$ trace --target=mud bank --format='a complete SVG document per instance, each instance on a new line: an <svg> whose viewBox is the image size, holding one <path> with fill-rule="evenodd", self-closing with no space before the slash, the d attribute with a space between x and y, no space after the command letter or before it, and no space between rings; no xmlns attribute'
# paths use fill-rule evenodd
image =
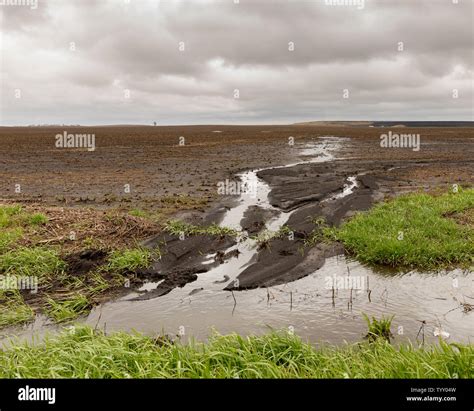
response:
<svg viewBox="0 0 474 411"><path fill-rule="evenodd" d="M198 274L206 272L214 266L224 262L226 258L216 259L211 265L207 266L203 265L205 261L205 255L220 250L225 250L235 244L234 240L227 236L216 236L204 235L187 237L183 240L178 237L167 234L163 234L155 238L149 240L144 244L152 248L159 246L163 253L162 258L154 263L149 269L141 270L136 273L137 277L141 280L159 282L155 289L146 290L141 296L135 298L134 300L144 300L159 297L168 293L176 287L182 287L188 283L196 280Z"/></svg>

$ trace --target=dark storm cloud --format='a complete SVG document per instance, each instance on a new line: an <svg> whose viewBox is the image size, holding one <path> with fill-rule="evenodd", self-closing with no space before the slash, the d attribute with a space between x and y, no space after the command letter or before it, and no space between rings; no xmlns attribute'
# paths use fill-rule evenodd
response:
<svg viewBox="0 0 474 411"><path fill-rule="evenodd" d="M37 8L9 5L0 6L2 14L2 124L55 123L151 123L154 119L161 123L232 122L285 122L322 119L472 119L473 39L472 1L463 0L454 5L452 0L366 0L362 5L330 6L325 1L297 0L258 1L242 0L236 5L233 0L189 0L185 1L159 0L39 0ZM459 98L452 99L453 89L459 89ZM344 88L349 90L349 99L342 98ZM234 89L239 89L240 99L234 99ZM22 98L14 98L19 89Z"/></svg>

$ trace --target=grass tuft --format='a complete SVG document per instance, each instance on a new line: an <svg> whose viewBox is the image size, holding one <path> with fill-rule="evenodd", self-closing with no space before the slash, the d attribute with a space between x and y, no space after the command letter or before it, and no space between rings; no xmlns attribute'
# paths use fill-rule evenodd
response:
<svg viewBox="0 0 474 411"><path fill-rule="evenodd" d="M40 213L34 213L36 214L29 215L26 220L28 225L42 225L48 223L49 220L48 219L44 214Z"/></svg>
<svg viewBox="0 0 474 411"><path fill-rule="evenodd" d="M39 282L47 278L52 278L63 273L66 267L65 262L61 260L56 251L48 248L40 247L29 248L24 247L8 251L0 256L0 273L19 276L33 276L37 277Z"/></svg>
<svg viewBox="0 0 474 411"><path fill-rule="evenodd" d="M25 323L32 320L34 317L34 312L32 308L25 303L19 291L17 290L0 290L0 327L10 326Z"/></svg>
<svg viewBox="0 0 474 411"><path fill-rule="evenodd" d="M108 263L106 269L110 272L118 272L120 273L130 271L134 271L138 269L144 268L148 268L150 266L152 257L150 251L141 247L136 249L118 250L113 252L109 258Z"/></svg>
<svg viewBox="0 0 474 411"><path fill-rule="evenodd" d="M383 317L379 320L372 316L372 320L365 314L363 314L368 326L368 332L365 338L372 342L380 338L384 338L389 343L393 335L391 332L391 326L394 316L392 316L387 318Z"/></svg>
<svg viewBox="0 0 474 411"><path fill-rule="evenodd" d="M47 301L47 307L46 311L47 315L53 319L57 323L68 321L75 319L79 315L87 313L90 309L91 305L86 296L78 294L73 297L66 300L60 301L56 301L50 298Z"/></svg>
<svg viewBox="0 0 474 411"><path fill-rule="evenodd" d="M164 224L164 230L171 234L178 236L183 235L187 236L198 235L225 236L238 237L238 231L228 227L222 227L216 224L212 224L206 227L197 226L178 220L171 220Z"/></svg>

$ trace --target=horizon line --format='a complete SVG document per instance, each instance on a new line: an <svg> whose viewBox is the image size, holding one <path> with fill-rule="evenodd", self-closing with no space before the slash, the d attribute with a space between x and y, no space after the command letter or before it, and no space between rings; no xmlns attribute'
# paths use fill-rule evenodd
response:
<svg viewBox="0 0 474 411"><path fill-rule="evenodd" d="M289 126L322 123L342 123L399 123L403 126L403 123L470 123L474 124L474 120L311 120L307 121L300 121L289 123L212 123L203 123L185 124L175 123L165 124L141 123L91 124L32 124L10 125L0 125L0 128L11 128L20 127L28 128L51 127L169 127L218 126L239 126L243 127L250 126Z"/></svg>

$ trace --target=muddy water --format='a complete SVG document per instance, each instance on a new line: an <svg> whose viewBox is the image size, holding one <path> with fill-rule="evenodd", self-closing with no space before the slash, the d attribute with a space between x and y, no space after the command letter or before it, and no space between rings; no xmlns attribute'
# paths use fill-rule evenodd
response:
<svg viewBox="0 0 474 411"><path fill-rule="evenodd" d="M448 273L433 274L412 272L403 274L377 273L341 256L328 259L323 267L313 274L297 281L281 286L230 293L222 290L222 284L212 284L217 280L222 280L227 263L223 264L221 273L203 273L197 282L188 284L182 289L175 289L170 294L148 301L128 301L134 294L96 308L84 321L92 326L105 327L107 331L120 330L136 330L152 335L163 331L172 334L178 334L182 326L187 336L205 341L213 329L225 334L235 332L242 335L259 334L274 329L290 329L308 341L339 344L345 341L360 341L367 329L361 313L371 316L395 315L392 331L395 335L394 342L409 340L421 342L424 334L425 342L433 342L437 340L434 334L438 329L449 333L449 341L474 342L474 313L462 313L458 301L473 302L464 296L473 296L474 276L458 270ZM33 332L41 334L57 327L45 325L45 319L41 317L35 323L21 330L15 330L16 335L30 337ZM340 277L348 277L348 268L353 281L351 287L363 286L371 291L361 290L342 288L349 283ZM344 281L333 293L328 281L336 275L336 282ZM201 287L209 287L192 295L188 294ZM425 321L424 331L420 332L421 321Z"/></svg>
<svg viewBox="0 0 474 411"><path fill-rule="evenodd" d="M241 195L237 206L234 207L225 214L220 225L241 230L241 222L246 211L253 206L258 206L265 209L271 209L276 213L277 217L270 220L267 224L267 230L277 231L288 219L291 213L285 213L271 205L268 198L271 190L270 186L256 175L265 168L247 171L237 176L246 186L257 188L250 194L245 194ZM318 138L316 143L308 143L299 149L299 154L305 160L286 165L272 168L273 169L289 168L299 164L308 163L318 163L334 160L334 154L339 149L342 142L347 139L343 138L328 136ZM347 191L342 194L347 195L351 193Z"/></svg>
<svg viewBox="0 0 474 411"><path fill-rule="evenodd" d="M127 301L130 297L103 305L92 312L86 322L94 326L99 319L102 327L106 321L107 330L138 330L148 333L155 333L162 330L176 334L182 325L187 335L205 340L213 328L222 333L236 332L243 335L267 332L270 328L279 329L294 328L295 333L314 342L323 341L334 343L360 340L367 328L361 313L378 316L396 314L392 331L397 334L395 340L415 339L423 320L426 324L424 332L426 341L436 340L434 333L437 328L449 333L451 341L474 341L474 315L463 313L456 300L464 301L463 295L471 295L474 285L474 277L458 271L448 273L432 274L411 272L401 275L374 272L353 261L348 261L342 256L328 259L323 267L312 275L282 286L229 293L222 290L222 284L212 284L222 278L230 267L230 262L222 265L219 272L201 274L199 280L160 298L139 302ZM336 276L334 296L330 282ZM189 296L193 290L204 289ZM346 280L349 272L352 283ZM353 289L361 285L363 290Z"/></svg>
<svg viewBox="0 0 474 411"><path fill-rule="evenodd" d="M436 341L435 334L442 331L449 340L466 342L474 340L474 313L464 313L459 302L474 303L474 274L457 271L434 274L412 272L401 274L376 272L341 256L328 259L323 267L305 278L280 286L232 292L222 290L229 284L256 258L256 241L245 236L239 243L225 251L239 250L240 255L198 276L197 280L158 298L141 301L129 301L139 294L135 293L96 308L83 321L93 326L106 327L107 331L120 330L136 330L150 334L161 332L175 334L184 330L186 336L205 340L214 329L221 333L236 332L243 335L264 333L271 329L288 329L313 342L324 341L337 344L346 341L357 341L362 338L367 328L361 313L371 316L395 315L392 328L396 341L410 340L415 341ZM240 229L240 222L248 208L256 205L273 211L273 216L267 223L268 231L276 231L286 222L291 214L272 207L267 199L271 188L256 176L259 170L251 170L239 176L243 182L257 185L256 195L242 195L237 205L227 212L220 224ZM329 137L316 140L315 144L300 148L303 162L331 161L343 140ZM44 317L38 317L35 323L20 330L12 330L2 333L29 336L37 332L41 334L56 327L48 325ZM339 193L322 201L330 201L350 194L358 187L357 176L348 176L344 189ZM158 283L149 283L143 289L153 289ZM214 256L209 254L204 264L213 262Z"/></svg>

